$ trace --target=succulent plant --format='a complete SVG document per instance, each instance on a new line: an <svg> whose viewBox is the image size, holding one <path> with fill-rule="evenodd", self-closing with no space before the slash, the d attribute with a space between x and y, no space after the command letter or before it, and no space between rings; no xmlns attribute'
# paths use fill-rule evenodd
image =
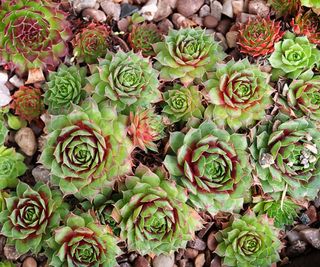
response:
<svg viewBox="0 0 320 267"><path fill-rule="evenodd" d="M0 222L3 224L1 234L7 237L10 244L13 244L18 251L23 254L30 250L34 253L39 253L41 249L44 245L44 241L48 239L51 235L50 230L57 227L60 222L60 215L63 216L68 213L65 204L62 204L62 195L57 191L51 192L50 188L46 185L38 182L33 189L23 182L19 182L16 188L17 196L11 197L6 199L7 210L6 209L0 213Z"/></svg>
<svg viewBox="0 0 320 267"><path fill-rule="evenodd" d="M143 56L147 57L148 56L155 56L156 54L154 50L152 45L156 43L160 42L164 39L162 35L155 24L151 23L142 23L144 24L133 25L131 31L129 35L129 41L134 51L137 52L141 51Z"/></svg>
<svg viewBox="0 0 320 267"><path fill-rule="evenodd" d="M47 106L48 104L48 111L53 114L62 114L69 113L72 109L72 104L78 105L83 100L86 95L85 89L83 89L86 83L85 76L86 78L86 68L80 68L76 66L66 67L68 66L61 64L57 72L51 72L49 76L44 97L44 101Z"/></svg>
<svg viewBox="0 0 320 267"><path fill-rule="evenodd" d="M159 83L157 78L158 74L152 67L148 59L144 59L140 55L136 54L131 51L126 53L120 51L113 55L110 53L106 55L105 59L101 59L99 62L99 66L93 69L92 74L88 79L91 85L95 87L95 91L97 95L98 100L106 98L111 101L112 105L116 106L117 110L121 111L125 110L134 111L138 106L143 107L148 107L152 103L159 101L161 97L160 91L158 89Z"/></svg>
<svg viewBox="0 0 320 267"><path fill-rule="evenodd" d="M56 4L38 0L2 0L0 15L0 64L6 64L11 70L15 70L19 74L23 74L30 69L36 68L40 68L44 70L54 70L56 66L60 63L60 59L68 54L68 47L66 41L70 38L72 33L68 22L64 13L58 9Z"/></svg>
<svg viewBox="0 0 320 267"><path fill-rule="evenodd" d="M178 84L174 84L174 86L164 93L163 96L165 103L165 105L163 109L163 113L167 115L171 122L183 121L187 121L188 119L193 117L201 119L203 116L204 108L202 104L202 95L196 86L184 87Z"/></svg>
<svg viewBox="0 0 320 267"><path fill-rule="evenodd" d="M129 159L129 155L131 148L130 142L125 136L125 118L118 116L114 109L108 106L105 102L98 104L91 99L84 101L81 107L76 106L70 114L57 116L52 119L47 126L48 132L47 141L39 161L51 170L51 180L55 185L59 185L64 194L74 194L78 197L92 199L102 188L111 184L118 175L122 175L129 171L131 166Z"/></svg>
<svg viewBox="0 0 320 267"><path fill-rule="evenodd" d="M284 34L281 30L280 22L277 22L269 17L265 18L258 17L254 19L249 19L247 23L240 24L239 29L240 35L239 33L238 43L241 53L244 53L254 57L265 56L273 52L274 50L274 44L280 40Z"/></svg>
<svg viewBox="0 0 320 267"><path fill-rule="evenodd" d="M186 246L187 241L191 240L194 235L194 232L200 228L202 223L200 216L190 207L186 204L187 196L181 187L171 181L166 179L164 170L160 168L153 172L148 168L140 164L135 172L135 176L128 176L125 181L125 187L123 190L123 198L116 202L115 206L115 210L118 214L118 220L120 220L121 238L127 240L129 250L136 250L142 255L150 253L157 254L163 253L168 254L178 249Z"/></svg>
<svg viewBox="0 0 320 267"><path fill-rule="evenodd" d="M0 146L4 144L5 141L9 131L8 130L3 120L0 119Z"/></svg>
<svg viewBox="0 0 320 267"><path fill-rule="evenodd" d="M161 116L156 114L153 109L139 109L135 112L130 112L129 120L128 125L128 134L133 141L133 145L140 148L145 151L149 149L156 152L158 151L157 146L154 142L159 140L164 137L164 129L165 127Z"/></svg>
<svg viewBox="0 0 320 267"><path fill-rule="evenodd" d="M281 111L289 115L293 114L298 117L306 116L318 124L320 121L320 76L316 75L311 79L307 81L300 80L296 80L292 81L290 85L284 84L283 96L285 97L279 99L278 103L279 101Z"/></svg>
<svg viewBox="0 0 320 267"><path fill-rule="evenodd" d="M293 15L297 13L299 9L300 5L300 0L268 0L268 4L270 4L273 10L274 10L278 17L290 15Z"/></svg>
<svg viewBox="0 0 320 267"><path fill-rule="evenodd" d="M18 182L17 176L18 177L24 174L27 169L27 168L23 161L24 161L24 156L21 154L16 152L14 148L8 148L4 146L0 146L0 191L1 189L10 188L15 188Z"/></svg>
<svg viewBox="0 0 320 267"><path fill-rule="evenodd" d="M320 56L320 51L316 47L316 45L314 45L309 42L307 37L297 37L293 34L288 32L284 36L283 41L277 42L275 45L275 50L270 57L269 60L270 63L273 68L272 72L272 76L273 80L277 80L280 76L284 76L291 79L295 79L304 75L311 72L314 67L319 64Z"/></svg>
<svg viewBox="0 0 320 267"><path fill-rule="evenodd" d="M252 210L258 215L261 215L266 214L269 218L273 218L274 220L274 226L278 228L283 228L287 225L292 225L294 222L294 220L298 215L297 211L299 210L299 206L289 199L287 198L282 201L268 200L263 201L262 199L259 199L258 203L254 206Z"/></svg>
<svg viewBox="0 0 320 267"><path fill-rule="evenodd" d="M279 260L279 256L278 252L280 248L281 243L277 236L277 232L273 226L271 225L266 216L260 216L256 217L252 211L251 213L246 214L239 218L234 218L229 227L227 227L216 234L216 238L218 245L215 251L219 256L223 258L222 262L224 266L237 267L247 267L251 266L268 267Z"/></svg>
<svg viewBox="0 0 320 267"><path fill-rule="evenodd" d="M98 62L98 58L105 57L109 46L107 39L110 33L110 29L106 25L102 25L93 23L91 23L77 33L72 41L73 47L73 53L76 58L78 62L84 62L88 64L96 63Z"/></svg>
<svg viewBox="0 0 320 267"><path fill-rule="evenodd" d="M88 214L82 214L79 216L71 213L67 218L65 225L54 230L53 236L48 242L52 251L48 252L49 260L49 266L60 267L93 266L91 267L110 267L116 265L116 257L120 250L117 246L115 238L108 232L106 228L97 222Z"/></svg>
<svg viewBox="0 0 320 267"><path fill-rule="evenodd" d="M299 35L306 36L310 42L315 44L320 45L320 19L318 15L311 10L309 10L305 13L300 13L291 21L291 25L295 34Z"/></svg>
<svg viewBox="0 0 320 267"><path fill-rule="evenodd" d="M304 117L296 119L292 119L288 116L279 112L274 118L266 120L252 130L252 144L250 148L255 169L256 178L261 184L263 191L271 195L275 200L279 200L281 195L287 194L297 200L302 199L311 200L316 197L319 190L320 182L320 160L318 151L320 147L320 133L312 123Z"/></svg>
<svg viewBox="0 0 320 267"><path fill-rule="evenodd" d="M160 42L154 45L154 49L157 54L156 58L160 69L160 78L166 81L171 81L175 79L180 79L184 85L188 85L196 78L202 78L206 71L213 69L216 62L222 60L225 56L221 46L215 41L212 35L205 34L205 30L197 28L185 28L187 29L174 30L170 29L168 34L165 38L164 42Z"/></svg>
<svg viewBox="0 0 320 267"><path fill-rule="evenodd" d="M7 198L11 196L10 195L7 191L3 190L0 190L0 212L4 211L7 208L6 201Z"/></svg>
<svg viewBox="0 0 320 267"><path fill-rule="evenodd" d="M249 157L246 151L247 147L247 141L245 136L240 134L235 134L230 135L227 131L220 129L211 121L204 121L197 129L192 128L185 134L178 132L171 133L169 145L172 150L172 154L168 154L164 160L164 164L171 176L189 192L189 199L195 207L206 210L213 214L220 210L229 212L238 211L242 208L249 187L252 181L251 170L249 166Z"/></svg>
<svg viewBox="0 0 320 267"><path fill-rule="evenodd" d="M15 267L16 265L10 261L4 261L0 262L0 267Z"/></svg>
<svg viewBox="0 0 320 267"><path fill-rule="evenodd" d="M15 110L15 114L19 116L22 119L26 120L30 122L34 120L37 120L44 110L44 104L41 95L42 94L40 89L25 86L21 86L13 95L12 97L13 101L11 105L11 108Z"/></svg>
<svg viewBox="0 0 320 267"><path fill-rule="evenodd" d="M247 127L251 125L256 121L262 119L265 115L265 110L271 105L272 101L270 96L273 91L271 86L268 84L269 78L268 74L260 71L256 65L251 65L247 59L238 61L232 60L225 64L218 64L216 72L212 73L212 77L207 81L205 85L209 100L210 105L206 108L205 115L206 118L211 118L220 126L228 126L235 131L242 127Z"/></svg>
<svg viewBox="0 0 320 267"><path fill-rule="evenodd" d="M320 2L317 0L299 0L301 1L301 5L304 6L312 8L320 8Z"/></svg>

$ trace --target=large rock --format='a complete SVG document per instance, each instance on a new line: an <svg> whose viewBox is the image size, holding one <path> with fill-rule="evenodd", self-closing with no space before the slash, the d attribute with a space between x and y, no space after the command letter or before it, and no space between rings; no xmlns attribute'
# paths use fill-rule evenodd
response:
<svg viewBox="0 0 320 267"><path fill-rule="evenodd" d="M94 8L96 4L96 0L73 0L72 3L72 5L76 12L79 13L83 10L87 8Z"/></svg>
<svg viewBox="0 0 320 267"><path fill-rule="evenodd" d="M24 154L25 154L28 156L33 156L37 149L37 147L36 138L34 133L31 128L25 127L23 128L22 128L16 133L15 138L14 138L18 146L20 147Z"/></svg>
<svg viewBox="0 0 320 267"><path fill-rule="evenodd" d="M186 17L189 17L196 13L203 5L204 4L204 0L178 0L177 3L177 9L178 13L179 13Z"/></svg>
<svg viewBox="0 0 320 267"><path fill-rule="evenodd" d="M82 12L82 16L85 18L91 19L96 21L99 22L105 22L107 19L106 15L103 11L94 9L92 8L87 8Z"/></svg>
<svg viewBox="0 0 320 267"><path fill-rule="evenodd" d="M211 10L211 15L215 17L220 21L221 19L223 6L222 5L219 1L215 0L216 1L211 2L210 6Z"/></svg>
<svg viewBox="0 0 320 267"><path fill-rule="evenodd" d="M320 230L318 229L312 228L308 228L310 229L305 229L301 231L300 232L302 239L307 242L314 247L318 249L320 249Z"/></svg>
<svg viewBox="0 0 320 267"><path fill-rule="evenodd" d="M267 5L266 1L262 0L253 0L251 1L250 1L248 6L249 12L250 14L254 14L263 17L267 17L269 14L270 9Z"/></svg>
<svg viewBox="0 0 320 267"><path fill-rule="evenodd" d="M154 21L158 22L166 18L172 13L173 9L175 9L177 1L178 0L158 0L157 6L157 10L154 16Z"/></svg>
<svg viewBox="0 0 320 267"><path fill-rule="evenodd" d="M115 20L118 21L120 18L121 8L120 4L116 3L115 3L111 0L107 0L100 3L101 7L105 13L106 15L111 17Z"/></svg>
<svg viewBox="0 0 320 267"><path fill-rule="evenodd" d="M155 257L153 260L153 267L173 267L174 265L174 255L168 255L160 254L160 255Z"/></svg>

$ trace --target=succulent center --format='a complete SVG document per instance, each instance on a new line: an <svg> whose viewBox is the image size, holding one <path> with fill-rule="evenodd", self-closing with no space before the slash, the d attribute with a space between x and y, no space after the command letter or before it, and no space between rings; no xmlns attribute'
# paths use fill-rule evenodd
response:
<svg viewBox="0 0 320 267"><path fill-rule="evenodd" d="M301 61L304 57L304 52L300 50L290 50L285 52L287 60L291 62L297 62Z"/></svg>
<svg viewBox="0 0 320 267"><path fill-rule="evenodd" d="M141 78L142 74L141 70L138 69L130 66L127 66L122 68L118 75L118 79L120 83L123 86L122 90L126 92L128 92L135 91L137 86L139 85L139 82Z"/></svg>
<svg viewBox="0 0 320 267"><path fill-rule="evenodd" d="M171 106L176 110L174 111L181 112L185 112L187 110L188 106L188 98L185 94L181 93L179 93L171 97Z"/></svg>
<svg viewBox="0 0 320 267"><path fill-rule="evenodd" d="M311 96L311 103L314 105L320 105L320 92L316 91L318 92L313 92Z"/></svg>
<svg viewBox="0 0 320 267"><path fill-rule="evenodd" d="M81 245L81 243L77 244L79 246L75 248L75 257L79 262L84 263L91 263L97 261L97 250L92 244L88 243L85 242L85 243Z"/></svg>
<svg viewBox="0 0 320 267"><path fill-rule="evenodd" d="M210 177L213 181L220 181L224 176L226 172L226 167L225 162L221 159L216 157L216 156L212 156L206 159L206 161L205 169L204 173L206 177Z"/></svg>
<svg viewBox="0 0 320 267"><path fill-rule="evenodd" d="M256 235L251 234L247 234L247 235L242 236L238 242L238 244L242 252L246 255L250 255L256 252L260 249L261 243L260 237Z"/></svg>
<svg viewBox="0 0 320 267"><path fill-rule="evenodd" d="M31 205L33 206L29 206L25 207L24 212L23 210L24 215L23 218L26 223L30 223L29 224L34 222L37 221L37 220L39 216L39 210L37 206Z"/></svg>
<svg viewBox="0 0 320 267"><path fill-rule="evenodd" d="M0 157L0 168L1 172L0 176L3 175L7 175L11 173L13 169L14 164L13 163L11 160L6 158Z"/></svg>

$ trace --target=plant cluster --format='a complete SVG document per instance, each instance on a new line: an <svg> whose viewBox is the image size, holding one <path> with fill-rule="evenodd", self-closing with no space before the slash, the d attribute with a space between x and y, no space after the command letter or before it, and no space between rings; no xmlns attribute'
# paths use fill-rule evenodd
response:
<svg viewBox="0 0 320 267"><path fill-rule="evenodd" d="M243 58L238 60L227 58L221 45L202 28L171 29L164 37L155 24L141 23L140 17L133 17L128 40L131 51L124 52L111 46L112 31L104 24L89 23L86 27L74 32L72 41L68 42L72 36L66 16L56 5L40 0L2 0L0 14L0 64L20 77L33 68L47 70L44 85L24 86L12 90L12 101L0 112L0 229L8 244L14 245L19 253L45 253L50 267L114 267L121 252L119 242L125 242L128 250L151 255L170 254L184 247L204 225L204 213L213 217L220 212L232 213L232 219L215 234L217 246L215 252L221 259L224 266L267 267L278 261L281 247L278 230L294 222L303 202L312 200L317 196L320 186L320 89L318 35L319 21L308 7L319 9L317 1L300 1L305 8L297 15L300 0L270 0L271 7L293 26L285 32L282 23L273 16L251 20L236 27L239 32L238 48ZM11 135L25 125L37 131L39 150L34 157L27 157L13 144ZM48 183L27 183L34 160L49 172ZM68 46L73 47L73 56L68 53Z"/></svg>

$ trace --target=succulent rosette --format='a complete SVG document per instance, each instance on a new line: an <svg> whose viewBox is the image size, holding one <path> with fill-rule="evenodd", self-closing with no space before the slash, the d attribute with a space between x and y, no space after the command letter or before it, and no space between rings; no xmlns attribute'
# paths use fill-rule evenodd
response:
<svg viewBox="0 0 320 267"><path fill-rule="evenodd" d="M59 114L64 114L70 112L72 109L72 104L78 105L85 98L86 94L85 90L83 89L86 84L86 68L82 68L75 66L68 67L62 64L59 68L57 72L50 72L46 86L44 98L44 103L48 105L48 109L49 113L58 115Z"/></svg>
<svg viewBox="0 0 320 267"><path fill-rule="evenodd" d="M161 99L161 95L158 89L159 83L157 78L158 74L152 67L150 61L137 54L130 51L126 53L120 51L113 55L110 53L106 55L105 59L101 59L99 62L99 66L92 68L92 74L88 79L90 83L95 89L96 97L98 101L105 98L111 101L112 105L116 106L117 110L121 111L125 110L134 111L138 106L143 107L147 107Z"/></svg>
<svg viewBox="0 0 320 267"><path fill-rule="evenodd" d="M238 61L232 60L225 64L219 64L216 71L212 73L212 77L206 82L205 87L208 94L209 104L205 112L205 118L211 118L220 126L228 126L235 131L242 127L248 127L265 116L265 110L271 106L272 101L270 96L273 91L272 87L268 84L269 80L269 75L263 72L255 65L251 65L247 59Z"/></svg>
<svg viewBox="0 0 320 267"><path fill-rule="evenodd" d="M107 39L110 33L110 29L105 25L101 25L93 23L91 23L77 33L72 41L73 47L73 53L76 58L78 62L84 62L88 64L97 63L99 57L105 57L108 50L109 45Z"/></svg>
<svg viewBox="0 0 320 267"><path fill-rule="evenodd" d="M318 75L307 81L300 80L296 80L292 81L289 86L285 83L283 93L283 97L278 100L280 107L281 111L287 114L293 114L297 117L307 116L310 119L316 123L320 123L320 77Z"/></svg>
<svg viewBox="0 0 320 267"><path fill-rule="evenodd" d="M39 161L51 170L51 180L53 184L58 185L64 194L74 194L78 197L92 199L103 187L108 186L120 175L122 175L129 171L131 166L129 156L131 149L130 141L126 138L125 123L125 118L118 116L114 109L105 103L98 104L90 98L80 107L75 107L74 111L67 115L62 115L54 117L47 125L48 134L47 141Z"/></svg>
<svg viewBox="0 0 320 267"><path fill-rule="evenodd" d="M275 80L282 76L292 79L295 79L299 77L303 77L308 74L311 73L314 67L319 65L320 55L320 51L316 47L316 45L310 43L307 37L304 36L300 37L296 37L294 34L287 32L284 37L283 41L277 42L275 45L275 50L270 57L269 60L270 63L273 68L272 72L272 76L273 80Z"/></svg>
<svg viewBox="0 0 320 267"><path fill-rule="evenodd" d="M129 250L136 250L142 255L150 253L157 254L163 253L168 254L180 248L184 248L187 242L193 238L194 232L200 228L202 224L201 218L191 207L186 204L187 196L182 188L171 181L166 179L164 170L160 168L153 172L148 168L140 164L135 172L135 176L128 176L125 182L125 187L123 191L123 198L116 202L115 209L118 214L118 220L120 220L121 238L127 240Z"/></svg>
<svg viewBox="0 0 320 267"><path fill-rule="evenodd" d="M155 56L156 54L154 50L152 45L156 43L160 42L164 39L162 35L155 24L151 23L142 23L144 24L133 25L131 31L129 35L129 41L134 51L137 52L141 51L142 55L146 57L151 56Z"/></svg>
<svg viewBox="0 0 320 267"><path fill-rule="evenodd" d="M116 257L120 250L117 246L115 238L106 230L108 229L95 221L93 217L88 214L81 214L81 216L71 214L67 217L65 225L54 230L53 236L49 241L49 245L52 249L48 254L50 261L49 266L60 267L75 267L79 266L86 267L109 267L116 266Z"/></svg>
<svg viewBox="0 0 320 267"><path fill-rule="evenodd" d="M300 5L300 0L268 0L268 2L278 17L296 14L298 12Z"/></svg>
<svg viewBox="0 0 320 267"><path fill-rule="evenodd" d="M0 146L0 191L1 189L10 188L15 188L18 183L18 177L24 174L27 169L27 168L23 161L24 161L24 156L21 154L16 152L14 148L8 148L4 146Z"/></svg>
<svg viewBox="0 0 320 267"><path fill-rule="evenodd" d="M269 17L265 18L258 17L254 19L249 19L247 23L240 24L239 29L240 34L238 40L238 44L240 47L240 52L254 57L265 56L273 52L274 50L274 44L280 40L284 34L281 30L280 22L277 22Z"/></svg>
<svg viewBox="0 0 320 267"><path fill-rule="evenodd" d="M293 31L298 35L306 36L310 42L315 44L320 45L320 19L318 15L311 10L309 10L305 13L299 13L291 22L291 26L293 27Z"/></svg>
<svg viewBox="0 0 320 267"><path fill-rule="evenodd" d="M287 194L293 198L299 200L303 199L310 200L314 199L319 191L320 181L320 160L318 151L320 147L320 132L309 120L304 117L296 119L292 119L288 116L279 112L274 118L264 121L252 130L251 134L252 142L250 149L255 169L255 175L261 186L264 192L270 194L275 200L279 200L281 196Z"/></svg>
<svg viewBox="0 0 320 267"><path fill-rule="evenodd" d="M301 5L304 6L317 9L320 8L320 2L317 0L299 0L301 1Z"/></svg>
<svg viewBox="0 0 320 267"><path fill-rule="evenodd" d="M298 215L299 206L289 199L287 198L282 201L268 200L257 199L260 201L256 200L257 204L252 209L257 215L261 215L266 214L269 218L273 218L274 220L274 226L278 228L283 228L287 225L293 225L294 221L294 220Z"/></svg>
<svg viewBox="0 0 320 267"><path fill-rule="evenodd" d="M165 136L164 129L165 127L161 116L155 113L154 109L139 109L135 112L130 112L128 124L128 134L132 141L134 146L138 147L146 152L148 148L149 149L156 152L158 151L157 146L154 142L159 140Z"/></svg>
<svg viewBox="0 0 320 267"><path fill-rule="evenodd" d="M221 47L214 39L212 35L206 34L204 30L197 28L185 28L187 29L174 30L170 29L168 34L165 38L164 42L160 42L154 45L154 49L157 54L156 58L160 69L160 78L166 81L171 81L179 78L183 84L188 85L196 78L202 78L206 71L213 69L216 62L224 59L225 55Z"/></svg>
<svg viewBox="0 0 320 267"><path fill-rule="evenodd" d="M0 146L3 145L9 132L5 124L4 125L4 121L0 119Z"/></svg>
<svg viewBox="0 0 320 267"><path fill-rule="evenodd" d="M19 116L22 119L26 120L30 122L34 120L37 120L44 110L44 104L43 100L41 96L42 94L40 89L25 86L21 86L13 95L12 97L13 101L11 105L11 108L15 110L15 114Z"/></svg>
<svg viewBox="0 0 320 267"><path fill-rule="evenodd" d="M203 116L204 108L202 104L202 95L199 90L198 87L194 86L184 87L178 84L174 84L174 86L164 93L163 96L165 103L165 105L163 109L163 113L167 115L171 122L186 121L192 117L201 119Z"/></svg>
<svg viewBox="0 0 320 267"><path fill-rule="evenodd" d="M216 234L216 238L218 245L215 251L222 259L223 266L238 267L249 267L253 266L268 267L280 259L278 251L280 251L281 243L277 236L277 231L270 223L266 216L260 216L256 217L252 211L251 213L246 214L239 218L234 218L229 227L227 227Z"/></svg>
<svg viewBox="0 0 320 267"><path fill-rule="evenodd" d="M189 199L195 207L206 210L213 214L219 211L227 211L225 212L239 211L242 207L252 181L251 172L249 165L249 157L246 151L247 147L247 141L245 136L240 134L235 133L231 135L226 131L218 128L212 121L204 121L197 129L192 128L185 134L178 132L171 133L169 144L172 152L165 157L164 164L171 176L189 192Z"/></svg>
<svg viewBox="0 0 320 267"><path fill-rule="evenodd" d="M41 183L36 184L33 189L25 183L19 182L16 188L16 194L18 195L6 199L7 210L6 209L0 213L0 222L3 224L1 234L7 237L10 244L13 244L18 251L23 254L29 251L29 250L34 253L39 253L45 242L44 241L50 238L51 234L50 230L58 226L60 222L60 216L68 213L65 205L62 205L62 197L59 191L52 192L48 186Z"/></svg>
<svg viewBox="0 0 320 267"><path fill-rule="evenodd" d="M23 74L30 69L36 68L40 68L44 70L54 70L56 66L60 63L60 59L68 54L68 47L66 41L70 38L72 33L68 22L64 13L58 9L56 4L37 0L19 0L15 1L7 0L3 0L0 12L0 64L6 64L11 70L15 70L19 74Z"/></svg>

